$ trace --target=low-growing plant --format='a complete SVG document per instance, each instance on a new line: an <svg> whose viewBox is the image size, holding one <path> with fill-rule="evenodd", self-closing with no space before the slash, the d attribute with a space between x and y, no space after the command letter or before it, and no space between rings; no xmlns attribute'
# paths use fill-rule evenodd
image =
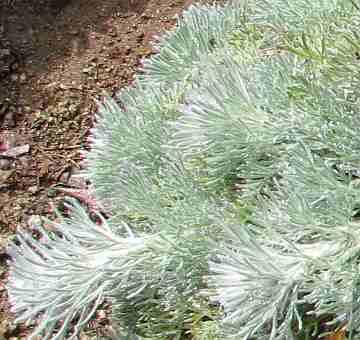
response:
<svg viewBox="0 0 360 340"><path fill-rule="evenodd" d="M360 114L359 103L360 73L359 6L352 0L250 0L229 2L224 5L193 5L180 17L176 28L162 36L155 45L159 53L143 62L143 69L132 87L122 90L116 98L107 98L99 104L97 123L92 132L92 148L86 155L86 169L83 174L92 184L92 193L110 216L104 218L100 212L96 222L79 203L69 202L70 215L51 222L51 233L38 225L39 239L20 229L9 251L11 257L8 289L10 302L19 322L37 323L31 338L52 339L75 338L94 316L98 307L106 300L111 302L113 327L119 339L177 339L218 340L227 338L244 339L315 339L332 334L343 339L358 339L360 329L359 218Z"/></svg>

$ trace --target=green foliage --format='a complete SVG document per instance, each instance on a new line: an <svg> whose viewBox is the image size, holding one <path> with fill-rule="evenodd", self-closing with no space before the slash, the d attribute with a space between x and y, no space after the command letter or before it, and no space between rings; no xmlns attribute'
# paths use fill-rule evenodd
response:
<svg viewBox="0 0 360 340"><path fill-rule="evenodd" d="M316 339L337 329L345 328L349 339L358 339L360 330L359 285L360 134L359 7L351 0L249 0L230 2L223 6L193 6L180 18L176 28L162 37L157 45L159 53L146 61L132 88L123 90L115 99L106 98L99 106L98 122L93 132L93 148L87 155L85 176L92 182L94 195L112 214L98 226L80 205L72 205L70 217L53 224L54 232L47 232L38 226L42 238L38 241L22 230L8 252L12 257L8 289L11 302L20 322L40 320L34 334L46 339L64 339L79 334L104 298L112 301L113 319L120 339L166 340L170 339L218 340L227 338L265 340Z"/></svg>

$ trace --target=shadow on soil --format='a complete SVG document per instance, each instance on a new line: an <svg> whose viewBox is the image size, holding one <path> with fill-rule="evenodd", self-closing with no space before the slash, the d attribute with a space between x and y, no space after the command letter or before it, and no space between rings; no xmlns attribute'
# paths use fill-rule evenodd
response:
<svg viewBox="0 0 360 340"><path fill-rule="evenodd" d="M18 63L26 60L27 64L31 64L38 71L44 71L50 59L54 57L67 56L74 47L79 54L89 46L88 36L89 32L106 33L109 29L108 19L115 15L124 17L134 14L141 14L146 7L148 0L108 0L104 1L90 0L0 0L0 50L12 56L2 56L12 60L8 63L13 64L14 57ZM10 65L9 74L11 69L15 65ZM2 77L7 76L4 71Z"/></svg>

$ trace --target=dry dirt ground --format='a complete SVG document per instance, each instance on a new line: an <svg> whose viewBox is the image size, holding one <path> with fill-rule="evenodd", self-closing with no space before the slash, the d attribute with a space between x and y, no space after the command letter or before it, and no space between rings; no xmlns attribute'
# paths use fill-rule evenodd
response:
<svg viewBox="0 0 360 340"><path fill-rule="evenodd" d="M7 275L5 246L18 226L24 226L41 215L51 215L52 206L56 206L64 199L59 187L82 188L87 185L74 180L72 175L81 168L79 150L86 147L86 137L92 125L96 107L94 100L104 93L113 94L121 87L130 84L140 59L153 53L150 42L153 35L174 26L174 15L190 4L192 0L0 0L0 262L1 268L0 295L0 339L22 338L27 330L11 325L4 283Z"/></svg>

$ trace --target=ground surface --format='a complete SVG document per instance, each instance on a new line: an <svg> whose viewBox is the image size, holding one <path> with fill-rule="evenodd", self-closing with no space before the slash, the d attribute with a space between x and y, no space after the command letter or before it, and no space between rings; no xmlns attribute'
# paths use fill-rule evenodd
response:
<svg viewBox="0 0 360 340"><path fill-rule="evenodd" d="M94 99L102 95L104 90L112 95L120 88L130 83L141 58L152 54L150 42L153 34L169 28L174 24L174 15L190 4L191 0L0 0L0 259L2 279L0 283L0 338L22 338L24 331L11 325L4 283L6 279L5 248L9 238L19 225L25 226L40 215L51 215L51 205L57 205L62 199L60 187L81 188L85 185L71 176L81 168L79 150L86 147L86 137L96 111Z"/></svg>

